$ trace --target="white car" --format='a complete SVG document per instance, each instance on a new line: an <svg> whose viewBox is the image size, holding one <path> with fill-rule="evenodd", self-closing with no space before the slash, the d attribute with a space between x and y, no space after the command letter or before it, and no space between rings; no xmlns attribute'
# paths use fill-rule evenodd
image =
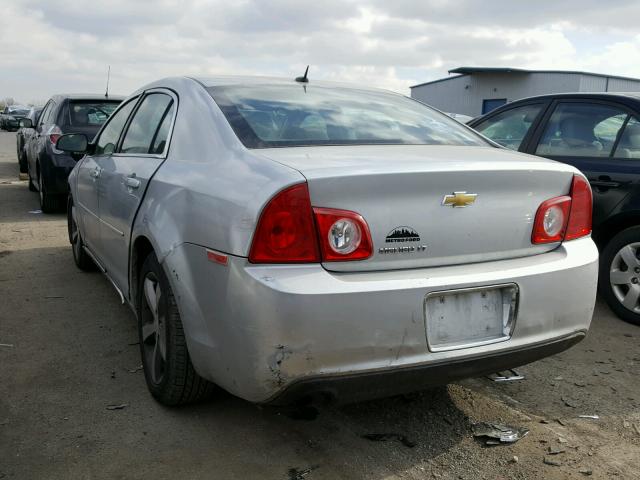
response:
<svg viewBox="0 0 640 480"><path fill-rule="evenodd" d="M171 406L207 396L213 383L252 402L286 402L293 398L323 396L355 400L399 393L520 365L566 349L586 336L596 296L598 253L591 237L591 190L583 175L571 166L498 148L471 129L410 98L357 85L241 77L163 79L137 91L119 106L92 142L77 133L60 137L56 148L85 155L70 174L69 233L77 266L87 270L95 261L137 315L144 372L149 389L158 400Z"/></svg>

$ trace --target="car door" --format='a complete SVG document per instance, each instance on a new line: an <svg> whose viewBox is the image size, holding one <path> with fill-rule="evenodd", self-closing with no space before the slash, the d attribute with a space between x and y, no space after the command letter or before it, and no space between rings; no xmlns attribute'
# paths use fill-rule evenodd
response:
<svg viewBox="0 0 640 480"><path fill-rule="evenodd" d="M45 106L41 114L38 119L37 123L34 124L34 132L28 145L27 152L28 169L31 173L31 175L36 181L37 177L35 172L37 171L36 166L38 156L44 140L46 131L45 123L51 112L55 104L54 104L53 100L49 100Z"/></svg>
<svg viewBox="0 0 640 480"><path fill-rule="evenodd" d="M137 102L136 97L119 108L109 119L96 137L94 151L82 159L77 167L77 184L75 202L77 207L76 211L78 216L77 221L80 226L84 243L94 255L102 262L101 233L99 215L99 199L101 168L100 164L106 162L115 151L118 142L127 120Z"/></svg>
<svg viewBox="0 0 640 480"><path fill-rule="evenodd" d="M177 99L171 92L158 89L146 92L129 122L116 153L107 158L98 160L101 171L100 208L102 251L101 258L113 282L123 290L127 291L128 279L129 246L131 235L131 226L149 182L153 175L166 157Z"/></svg>
<svg viewBox="0 0 640 480"><path fill-rule="evenodd" d="M499 144L512 150L519 151L523 151L527 144L532 132L533 132L537 121L543 114L548 104L544 102L532 102L534 103L519 104L515 106L498 111L485 118L481 118L479 122L470 122L470 124L475 130Z"/></svg>
<svg viewBox="0 0 640 480"><path fill-rule="evenodd" d="M583 172L592 186L594 202L593 209L593 223L595 228L607 219L616 206L630 194L638 175L638 163L629 159L617 158L615 154L620 137L631 117L630 112L626 107L612 102L578 99L560 99L555 101L536 132L535 137L530 146L530 153L566 163L574 166ZM619 148L620 156L628 152Z"/></svg>

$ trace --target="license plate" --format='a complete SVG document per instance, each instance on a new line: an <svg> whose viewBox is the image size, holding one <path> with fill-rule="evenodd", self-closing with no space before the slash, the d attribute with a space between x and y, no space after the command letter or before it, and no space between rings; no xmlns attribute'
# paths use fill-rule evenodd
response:
<svg viewBox="0 0 640 480"><path fill-rule="evenodd" d="M518 287L514 284L505 285L434 292L428 294L425 301L425 312L427 340L430 351L442 351L466 348L509 340L515 321L518 297Z"/></svg>

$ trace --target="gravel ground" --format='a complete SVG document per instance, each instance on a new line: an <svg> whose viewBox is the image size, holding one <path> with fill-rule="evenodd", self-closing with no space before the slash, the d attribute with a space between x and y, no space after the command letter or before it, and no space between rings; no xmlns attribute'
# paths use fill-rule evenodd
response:
<svg viewBox="0 0 640 480"><path fill-rule="evenodd" d="M526 380L510 384L497 384L485 379L476 379L417 394L340 407L321 407L314 419L310 412L254 406L224 393L205 404L170 410L155 403L147 392L141 370L133 313L123 306L107 280L97 273L85 274L75 268L67 240L65 216L31 213L38 208L37 195L28 191L26 181L19 181L15 149L15 134L2 132L0 136L0 399L0 479L116 479L143 478L166 479L281 479L285 480L429 478L458 479L554 479L577 478L640 478L640 329L616 319L603 303L598 303L589 338L567 352L521 368ZM487 447L472 437L471 426L476 421L505 422L531 430L527 436L513 445ZM365 439L364 434L397 433L381 443ZM125 404L124 408L110 411L107 406ZM599 419L584 419L578 415L599 415Z"/></svg>

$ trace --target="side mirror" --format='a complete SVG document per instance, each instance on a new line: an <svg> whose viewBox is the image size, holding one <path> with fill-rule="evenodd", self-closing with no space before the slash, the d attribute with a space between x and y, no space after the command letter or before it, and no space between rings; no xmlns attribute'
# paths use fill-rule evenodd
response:
<svg viewBox="0 0 640 480"><path fill-rule="evenodd" d="M88 140L86 135L82 134L67 134L59 137L56 143L56 148L63 151L74 154L83 154L87 152L88 148Z"/></svg>
<svg viewBox="0 0 640 480"><path fill-rule="evenodd" d="M33 121L32 123L31 119L25 118L21 118L19 122L19 126L22 128L33 128Z"/></svg>

